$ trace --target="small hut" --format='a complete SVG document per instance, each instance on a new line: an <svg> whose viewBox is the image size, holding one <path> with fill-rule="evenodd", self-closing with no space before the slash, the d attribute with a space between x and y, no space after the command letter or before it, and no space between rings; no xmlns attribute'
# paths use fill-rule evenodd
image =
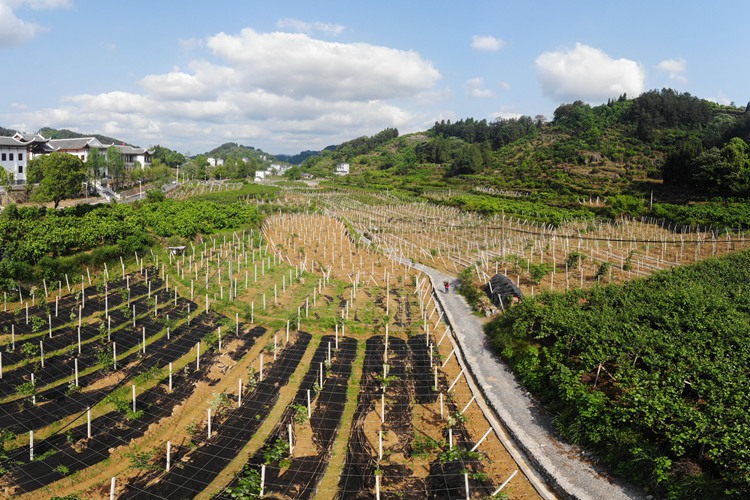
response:
<svg viewBox="0 0 750 500"><path fill-rule="evenodd" d="M523 294L519 288L506 276L502 274L497 274L490 279L486 286L485 291L495 306L501 309L503 309L509 305L515 300L523 300Z"/></svg>

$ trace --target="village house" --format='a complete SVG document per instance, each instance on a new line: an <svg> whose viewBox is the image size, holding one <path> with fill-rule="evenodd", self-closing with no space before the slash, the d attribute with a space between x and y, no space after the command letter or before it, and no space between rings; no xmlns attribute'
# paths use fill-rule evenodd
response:
<svg viewBox="0 0 750 500"><path fill-rule="evenodd" d="M17 133L11 137L0 137L0 165L14 176L14 184L25 184L28 161L38 156L58 152L71 154L78 157L84 162L88 160L91 150L96 149L102 154L106 154L106 150L111 146L117 148L122 156L125 163L125 168L129 170L137 166L144 168L150 166L152 151L123 144L104 144L94 137L59 139L47 139L40 135L33 135ZM108 176L106 169L103 176Z"/></svg>
<svg viewBox="0 0 750 500"><path fill-rule="evenodd" d="M26 174L28 161L34 158L35 155L46 154L53 151L48 145L48 140L38 135L25 135L16 133L13 137L0 137L0 165L7 171L13 175L13 184L24 184L26 180Z"/></svg>
<svg viewBox="0 0 750 500"><path fill-rule="evenodd" d="M335 170L335 174L340 176L347 175L350 173L350 164L348 163L338 163Z"/></svg>

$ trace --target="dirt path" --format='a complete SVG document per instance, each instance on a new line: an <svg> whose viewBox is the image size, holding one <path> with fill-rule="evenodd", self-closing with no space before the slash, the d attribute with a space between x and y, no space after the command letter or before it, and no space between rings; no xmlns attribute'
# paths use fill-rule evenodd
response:
<svg viewBox="0 0 750 500"><path fill-rule="evenodd" d="M582 458L578 448L559 441L554 435L551 419L520 385L508 367L492 352L479 319L473 315L466 301L455 292L456 278L419 264L413 264L406 259L398 259L404 264L410 265L428 275L436 291L440 285L445 279L452 282L450 293L439 292L434 295L443 309L457 346L482 395L512 437L512 442L505 445L519 449L517 454L526 456L536 470L523 470L528 476L537 478L539 492L547 498L551 493L544 483L545 479L554 485L557 494L565 497L618 499L645 498L644 494L633 486L615 482ZM520 467L524 468L525 461L521 455Z"/></svg>

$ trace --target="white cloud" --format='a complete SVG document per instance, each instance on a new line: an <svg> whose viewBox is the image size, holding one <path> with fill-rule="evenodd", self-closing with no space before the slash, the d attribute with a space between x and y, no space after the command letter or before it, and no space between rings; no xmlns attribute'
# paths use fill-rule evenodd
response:
<svg viewBox="0 0 750 500"><path fill-rule="evenodd" d="M660 62L656 67L660 70L668 73L670 79L681 84L687 84L689 79L685 76L687 63L683 57L679 59L667 59Z"/></svg>
<svg viewBox="0 0 750 500"><path fill-rule="evenodd" d="M524 114L508 111L499 111L497 112L491 113L491 117L495 119L502 119L507 120L520 118Z"/></svg>
<svg viewBox="0 0 750 500"><path fill-rule="evenodd" d="M41 31L45 29L33 22L24 20L18 17L16 13L17 10L24 7L29 7L35 10L45 10L63 8L68 8L72 6L72 0L0 0L0 49L9 47L21 44L35 37Z"/></svg>
<svg viewBox="0 0 750 500"><path fill-rule="evenodd" d="M338 143L362 135L370 135L387 127L411 129L426 118L404 108L402 102L413 103L435 93L440 74L434 66L415 52L359 43L346 44L321 41L304 34L278 33L263 34L247 29L236 35L220 33L205 40L205 44L191 41L186 45L207 47L208 57L191 61L186 68L175 67L163 73L144 75L138 81L140 92L108 92L67 96L54 108L21 112L14 117L22 130L35 130L43 126L103 132L133 143L145 145L158 143L184 151L204 151L230 139L263 148L272 153L291 152Z"/></svg>
<svg viewBox="0 0 750 500"><path fill-rule="evenodd" d="M15 0L15 3L20 4L28 4L32 9L37 10L46 10L64 8L71 8L73 5L73 0Z"/></svg>
<svg viewBox="0 0 750 500"><path fill-rule="evenodd" d="M485 88L484 79L479 77L467 80L464 84L464 89L467 95L474 97L484 98L488 97L492 97L496 94L489 89Z"/></svg>
<svg viewBox="0 0 750 500"><path fill-rule="evenodd" d="M580 99L586 101L601 101L627 93L634 96L643 92L645 76L644 70L638 62L627 59L614 59L601 50L584 44L578 43L574 49L553 51L542 53L536 60L537 76L545 96L560 101L566 101Z"/></svg>
<svg viewBox="0 0 750 500"><path fill-rule="evenodd" d="M4 48L18 45L33 38L41 28L34 23L28 22L18 18L15 14L11 6L4 2L0 2L0 48Z"/></svg>
<svg viewBox="0 0 750 500"><path fill-rule="evenodd" d="M285 18L278 20L276 24L279 29L308 34L320 33L332 36L337 36L344 32L344 26L338 24L317 22L308 22L291 18Z"/></svg>
<svg viewBox="0 0 750 500"><path fill-rule="evenodd" d="M239 35L229 35L222 33L209 38L207 45L216 55L235 68L246 88L260 88L282 94L295 96L301 98L308 95L331 100L358 100L387 99L412 95L416 91L428 89L440 78L439 72L415 52L361 43L348 44L328 42L314 39L304 34L280 33L259 34L250 28L244 28Z"/></svg>
<svg viewBox="0 0 750 500"><path fill-rule="evenodd" d="M709 100L717 103L718 104L725 105L729 105L733 102L723 91L719 90L716 97L712 97L706 98Z"/></svg>
<svg viewBox="0 0 750 500"><path fill-rule="evenodd" d="M506 43L504 40L497 38L493 36L484 36L474 35L472 39L471 47L476 50L493 52L498 51L505 47Z"/></svg>

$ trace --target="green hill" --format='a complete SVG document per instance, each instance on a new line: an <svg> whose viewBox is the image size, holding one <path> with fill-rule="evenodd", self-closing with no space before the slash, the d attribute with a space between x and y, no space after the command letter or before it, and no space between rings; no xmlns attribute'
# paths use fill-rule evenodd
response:
<svg viewBox="0 0 750 500"><path fill-rule="evenodd" d="M94 137L102 143L106 145L111 144L127 144L132 146L134 145L126 143L122 140L98 134L84 134L65 129L56 129L48 127L43 127L37 132L42 136L49 139L66 139L71 138Z"/></svg>
<svg viewBox="0 0 750 500"><path fill-rule="evenodd" d="M438 189L480 188L498 191L518 191L536 196L572 198L625 195L646 196L653 191L660 200L678 201L703 196L747 196L750 192L750 156L747 143L750 138L750 113L747 109L721 105L683 93L666 89L645 93L632 100L625 96L594 107L579 101L558 106L551 121L526 116L489 122L467 118L453 123L442 121L422 133L399 136L389 129L373 136L356 139L304 160L303 171L332 172L338 162L350 162L352 174L337 181L360 186L402 188L422 193Z"/></svg>

